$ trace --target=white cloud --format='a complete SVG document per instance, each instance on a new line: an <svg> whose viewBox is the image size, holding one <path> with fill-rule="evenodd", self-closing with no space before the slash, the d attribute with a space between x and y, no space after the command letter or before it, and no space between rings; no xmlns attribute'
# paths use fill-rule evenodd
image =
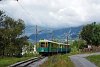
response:
<svg viewBox="0 0 100 67"><path fill-rule="evenodd" d="M1 2L0 3L0 7L2 7L1 9L3 8L7 14L15 18L22 18L25 22L27 24L31 24L36 25L36 24L40 26L50 27L57 28L62 27L77 26L93 22L95 21L99 23L100 21L99 16L100 18L100 1L98 0L19 0L19 4L17 1L13 0L6 0ZM24 9L21 8L24 7Z"/></svg>

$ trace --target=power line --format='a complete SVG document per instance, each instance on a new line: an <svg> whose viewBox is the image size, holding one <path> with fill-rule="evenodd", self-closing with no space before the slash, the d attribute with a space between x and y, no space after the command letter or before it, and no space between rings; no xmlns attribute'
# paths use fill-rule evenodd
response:
<svg viewBox="0 0 100 67"><path fill-rule="evenodd" d="M17 1L19 5L27 14L31 19L34 19L26 9ZM36 37L35 35L36 42L36 46L37 44L37 39L38 33L37 24L36 27Z"/></svg>
<svg viewBox="0 0 100 67"><path fill-rule="evenodd" d="M0 0L1 1L16 1L19 5L24 11L30 18L30 20L34 19L29 12L25 9L21 3L19 3L19 0ZM8 13L7 10L6 12Z"/></svg>
<svg viewBox="0 0 100 67"><path fill-rule="evenodd" d="M3 5L2 4L3 7L0 7L5 13L8 13L8 15L13 16L12 14L3 8L5 6ZM4 2L5 1L9 1L7 0L0 0L0 1ZM12 1L19 1L17 0L9 0Z"/></svg>
<svg viewBox="0 0 100 67"><path fill-rule="evenodd" d="M3 8L5 6L1 7L0 7L3 12L8 13L8 15L11 15L12 17L11 13L10 13Z"/></svg>
<svg viewBox="0 0 100 67"><path fill-rule="evenodd" d="M18 0L17 2L22 9L23 9L26 14L27 12L27 14L31 19L35 19L31 16L30 12L25 9L21 3L20 4Z"/></svg>

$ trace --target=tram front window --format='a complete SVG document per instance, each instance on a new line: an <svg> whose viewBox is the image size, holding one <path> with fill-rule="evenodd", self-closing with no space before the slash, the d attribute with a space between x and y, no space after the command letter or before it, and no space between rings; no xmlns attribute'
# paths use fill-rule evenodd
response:
<svg viewBox="0 0 100 67"><path fill-rule="evenodd" d="M45 47L45 43L44 42L40 44L41 47Z"/></svg>

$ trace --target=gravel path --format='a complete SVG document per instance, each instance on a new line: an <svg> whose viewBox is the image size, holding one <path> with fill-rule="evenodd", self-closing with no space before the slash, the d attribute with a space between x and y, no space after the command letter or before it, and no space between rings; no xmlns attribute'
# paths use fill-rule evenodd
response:
<svg viewBox="0 0 100 67"><path fill-rule="evenodd" d="M97 67L97 66L86 59L84 57L90 56L93 55L100 55L100 52L96 52L98 53L85 54L81 54L75 55L70 56L71 61L75 64L75 67Z"/></svg>
<svg viewBox="0 0 100 67"><path fill-rule="evenodd" d="M45 58L38 61L34 62L31 64L26 67L39 67L39 65L46 61L48 58L49 57L45 57Z"/></svg>

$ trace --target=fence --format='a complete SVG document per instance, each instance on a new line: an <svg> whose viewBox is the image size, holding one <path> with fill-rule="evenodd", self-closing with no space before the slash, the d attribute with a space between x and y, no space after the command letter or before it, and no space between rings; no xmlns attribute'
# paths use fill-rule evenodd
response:
<svg viewBox="0 0 100 67"><path fill-rule="evenodd" d="M84 48L79 51L83 52L100 52L100 46L96 47L98 46L93 46L90 48Z"/></svg>

